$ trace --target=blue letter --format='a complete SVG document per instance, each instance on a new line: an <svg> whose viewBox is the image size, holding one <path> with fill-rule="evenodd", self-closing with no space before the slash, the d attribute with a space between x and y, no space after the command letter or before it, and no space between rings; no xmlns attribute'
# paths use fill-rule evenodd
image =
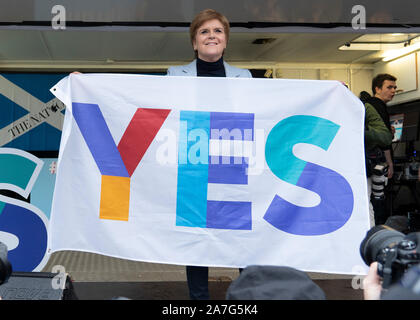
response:
<svg viewBox="0 0 420 320"><path fill-rule="evenodd" d="M274 198L264 216L265 220L278 229L296 235L320 235L332 232L342 227L351 216L353 208L353 194L349 183L338 173L330 169L296 158L292 151L294 145L298 143L306 143L315 145L325 150L328 149L338 131L339 126L328 120L313 116L293 116L280 121L271 131L267 139L265 152L267 163L273 173L279 178L287 182L317 193L322 200L316 207L300 207L288 202L277 195Z"/></svg>

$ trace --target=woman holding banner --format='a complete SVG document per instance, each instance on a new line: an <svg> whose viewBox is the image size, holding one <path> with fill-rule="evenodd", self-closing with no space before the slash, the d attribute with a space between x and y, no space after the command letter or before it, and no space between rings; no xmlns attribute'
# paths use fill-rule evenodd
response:
<svg viewBox="0 0 420 320"><path fill-rule="evenodd" d="M189 64L181 66L173 66L168 68L167 75L172 76L187 76L210 77L234 77L251 78L252 76L249 70L237 68L229 65L223 59L224 50L226 49L229 36L229 22L225 16L214 10L207 9L202 11L195 17L190 26L190 39L195 53L196 59ZM208 282L208 267L190 266L186 267L187 280L191 299L197 299L204 300L209 299Z"/></svg>

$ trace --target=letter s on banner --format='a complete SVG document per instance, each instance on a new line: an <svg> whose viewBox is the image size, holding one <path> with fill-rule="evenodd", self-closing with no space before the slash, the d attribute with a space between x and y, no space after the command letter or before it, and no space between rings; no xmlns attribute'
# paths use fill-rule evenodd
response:
<svg viewBox="0 0 420 320"><path fill-rule="evenodd" d="M301 207L288 202L276 194L264 216L265 220L278 229L296 235L323 235L334 231L342 227L348 220L352 214L354 201L352 189L346 179L338 173L332 170L297 158L292 151L295 144L306 143L318 146L326 151L334 139L339 129L338 125L326 119L313 116L298 115L289 117L277 123L268 135L265 152L267 164L272 172L280 179L292 184L317 193L321 199L320 203L313 207Z"/></svg>
<svg viewBox="0 0 420 320"><path fill-rule="evenodd" d="M0 195L0 241L4 242L8 247L8 258L12 265L13 271L40 271L49 259L49 254L47 253L48 235L48 219L42 211L30 203L12 198ZM13 191L26 198L29 194L43 165L43 161L24 151L12 148L0 148L0 189Z"/></svg>

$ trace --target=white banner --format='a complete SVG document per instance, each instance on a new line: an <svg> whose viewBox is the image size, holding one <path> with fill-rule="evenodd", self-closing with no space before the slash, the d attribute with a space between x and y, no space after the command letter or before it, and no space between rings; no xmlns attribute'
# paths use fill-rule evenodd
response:
<svg viewBox="0 0 420 320"><path fill-rule="evenodd" d="M226 267L244 267L251 264L288 266L307 271L353 274L364 265L359 253L359 246L369 228L367 189L364 156L364 106L341 82L304 80L174 77L104 74L69 75L50 90L67 106L64 122L50 225L50 251L79 250L132 260L172 264Z"/></svg>

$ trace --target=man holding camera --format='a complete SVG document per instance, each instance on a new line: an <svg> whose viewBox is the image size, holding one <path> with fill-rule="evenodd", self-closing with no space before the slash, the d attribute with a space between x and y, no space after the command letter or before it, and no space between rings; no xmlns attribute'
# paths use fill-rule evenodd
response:
<svg viewBox="0 0 420 320"><path fill-rule="evenodd" d="M385 125L392 134L393 136L395 132L395 128L391 126L390 121L390 117L388 113L386 104L392 100L395 95L397 87L396 82L397 78L389 74L378 74L372 81L372 89L374 96L370 98L367 102L373 106L381 117ZM391 145L390 145L383 149L385 158L388 165L388 179L392 178L393 174L393 164L391 152Z"/></svg>
<svg viewBox="0 0 420 320"><path fill-rule="evenodd" d="M373 170L380 162L381 149L391 144L392 140L392 135L385 125L380 116L373 106L366 102L365 107L365 153L368 188L368 195L370 200L372 191L372 186ZM369 209L370 213L371 226L375 225L375 214L372 202L370 201L370 205ZM379 177L378 172L376 172L376 176Z"/></svg>
<svg viewBox="0 0 420 320"><path fill-rule="evenodd" d="M374 227L368 231L360 246L360 250L361 256L365 263L370 266L368 274L363 280L364 300L420 300L420 232L403 233L386 225L381 225Z"/></svg>
<svg viewBox="0 0 420 320"><path fill-rule="evenodd" d="M364 300L420 300L420 293L419 289L420 283L420 265L416 265L410 268L401 280L400 282L396 283L386 290L382 287L382 281L377 271L378 269L378 262L373 262L370 266L368 274L363 280Z"/></svg>
<svg viewBox="0 0 420 320"><path fill-rule="evenodd" d="M393 177L393 164L391 150L391 145L395 129L390 124L390 118L388 113L386 104L393 99L396 91L396 78L389 74L379 74L372 79L372 89L374 96L369 98L365 103L366 111L366 124L368 129L373 118L375 118L375 126L380 127L381 132L384 131L384 126L388 133L385 138L385 132L383 138L377 141L376 145L366 146L366 151L369 191L369 197L372 193L371 201L375 224L377 225L385 223L388 216L385 204L385 195L384 190L387 180ZM376 114L372 115L373 111L376 111ZM367 119L369 115L372 119Z"/></svg>

